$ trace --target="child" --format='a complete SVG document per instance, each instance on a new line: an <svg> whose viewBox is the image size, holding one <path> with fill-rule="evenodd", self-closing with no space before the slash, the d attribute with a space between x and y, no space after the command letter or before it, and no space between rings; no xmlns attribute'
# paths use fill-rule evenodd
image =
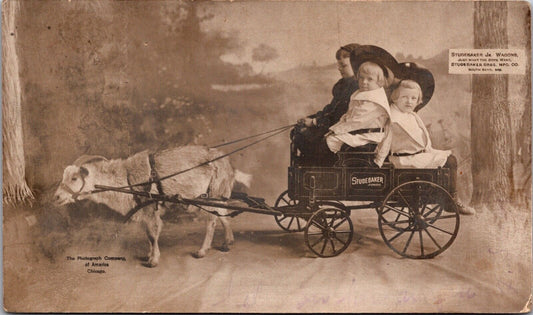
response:
<svg viewBox="0 0 533 315"><path fill-rule="evenodd" d="M460 214L474 214L475 210L457 201L456 187L457 165L456 159L449 150L444 151L432 148L428 131L420 118L414 111L415 107L422 103L422 91L420 85L416 82L412 80L402 80L399 85L392 93L391 98L393 102L390 109L390 120L387 126L385 135L382 141L378 146L377 153L374 161L380 168L386 158L391 151L389 159L395 168L435 168L444 166L450 168L451 177L450 180L450 192L457 204L458 209Z"/></svg>
<svg viewBox="0 0 533 315"><path fill-rule="evenodd" d="M357 78L359 89L351 96L348 111L340 118L339 122L329 128L330 131L326 134L326 143L329 149L334 153L338 152L344 144L353 147L358 147L370 144L376 145L382 140L384 128L389 116L389 105L387 96L384 89L387 83L384 73L384 67L372 61L366 61L359 66L357 73Z"/></svg>
<svg viewBox="0 0 533 315"><path fill-rule="evenodd" d="M299 126L291 130L291 138L295 148L299 152L302 163L311 165L316 164L316 160L318 155L317 149L331 125L335 124L347 110L351 95L357 90L357 83L350 62L350 53L360 45L357 44L349 44L337 50L336 55L337 67L342 77L334 86L332 90L333 98L330 103L317 113L298 120Z"/></svg>

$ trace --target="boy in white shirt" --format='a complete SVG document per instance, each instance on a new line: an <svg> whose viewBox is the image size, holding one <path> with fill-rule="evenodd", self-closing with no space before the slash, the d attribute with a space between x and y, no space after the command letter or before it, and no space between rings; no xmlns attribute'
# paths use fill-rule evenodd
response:
<svg viewBox="0 0 533 315"><path fill-rule="evenodd" d="M403 80L393 92L391 98L393 102L390 108L390 120L387 125L386 132L382 142L378 145L377 152L374 162L377 166L381 167L386 157L391 153L389 159L395 168L429 168L446 167L450 168L450 193L456 202L460 214L474 214L476 210L463 204L457 200L456 186L457 168L457 160L448 149L445 151L432 148L431 142L428 131L420 118L414 111L417 106L422 103L422 91L420 85L416 82L412 80Z"/></svg>

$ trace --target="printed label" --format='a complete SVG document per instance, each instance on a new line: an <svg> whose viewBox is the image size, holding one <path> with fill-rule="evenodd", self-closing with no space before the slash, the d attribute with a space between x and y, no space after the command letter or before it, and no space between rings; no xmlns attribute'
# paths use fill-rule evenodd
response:
<svg viewBox="0 0 533 315"><path fill-rule="evenodd" d="M382 175L374 176L364 176L352 175L351 179L351 183L352 187L358 187L356 188L366 187L370 187L374 188L378 187L380 188L384 186L384 178Z"/></svg>
<svg viewBox="0 0 533 315"><path fill-rule="evenodd" d="M449 74L525 74L526 66L525 50L517 49L449 49Z"/></svg>

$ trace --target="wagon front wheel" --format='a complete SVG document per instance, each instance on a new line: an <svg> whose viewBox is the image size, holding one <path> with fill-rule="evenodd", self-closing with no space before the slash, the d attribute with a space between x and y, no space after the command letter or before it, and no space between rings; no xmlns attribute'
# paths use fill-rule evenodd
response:
<svg viewBox="0 0 533 315"><path fill-rule="evenodd" d="M284 230L290 232L300 232L304 230L306 225L306 220L294 214L291 214L291 209L293 213L298 211L298 207L299 201L291 199L288 195L288 191L285 191L278 197L274 205L274 208L284 208L286 209L285 213L277 216L275 216L276 223Z"/></svg>
<svg viewBox="0 0 533 315"><path fill-rule="evenodd" d="M408 258L423 259L434 257L446 250L453 242L457 235L459 227L459 215L454 200L446 190L439 185L426 181L410 181L402 184L394 188L387 196L378 210L378 222L380 233L387 246L400 255Z"/></svg>
<svg viewBox="0 0 533 315"><path fill-rule="evenodd" d="M309 219L304 233L305 243L313 253L320 257L330 257L337 256L345 250L351 242L353 237L353 224L347 212L343 210L335 208L324 208L316 211Z"/></svg>

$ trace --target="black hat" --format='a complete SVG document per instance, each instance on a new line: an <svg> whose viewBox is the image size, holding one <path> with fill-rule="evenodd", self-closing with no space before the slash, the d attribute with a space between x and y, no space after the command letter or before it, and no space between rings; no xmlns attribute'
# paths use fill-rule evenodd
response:
<svg viewBox="0 0 533 315"><path fill-rule="evenodd" d="M339 60L342 58L344 58L349 57L351 52L355 49L361 45L355 43L351 43L340 47L336 52L336 59Z"/></svg>
<svg viewBox="0 0 533 315"><path fill-rule="evenodd" d="M422 103L417 106L414 110L416 112L426 105L430 100L433 94L435 87L435 81L433 76L431 72L427 69L415 63L411 62L405 62L398 65L398 70L399 71L395 72L397 79L404 80L412 80L416 82L420 85L422 92L423 97L422 99Z"/></svg>
<svg viewBox="0 0 533 315"><path fill-rule="evenodd" d="M387 80L390 85L393 82L398 65L398 63L394 57L389 53L385 50L377 46L369 45L360 45L353 50L350 55L350 60L354 73L357 73L361 64L368 61L378 64L382 69Z"/></svg>
<svg viewBox="0 0 533 315"><path fill-rule="evenodd" d="M340 47L340 49L344 50L350 53L356 49L361 46L362 45L360 45L356 43L351 43Z"/></svg>

